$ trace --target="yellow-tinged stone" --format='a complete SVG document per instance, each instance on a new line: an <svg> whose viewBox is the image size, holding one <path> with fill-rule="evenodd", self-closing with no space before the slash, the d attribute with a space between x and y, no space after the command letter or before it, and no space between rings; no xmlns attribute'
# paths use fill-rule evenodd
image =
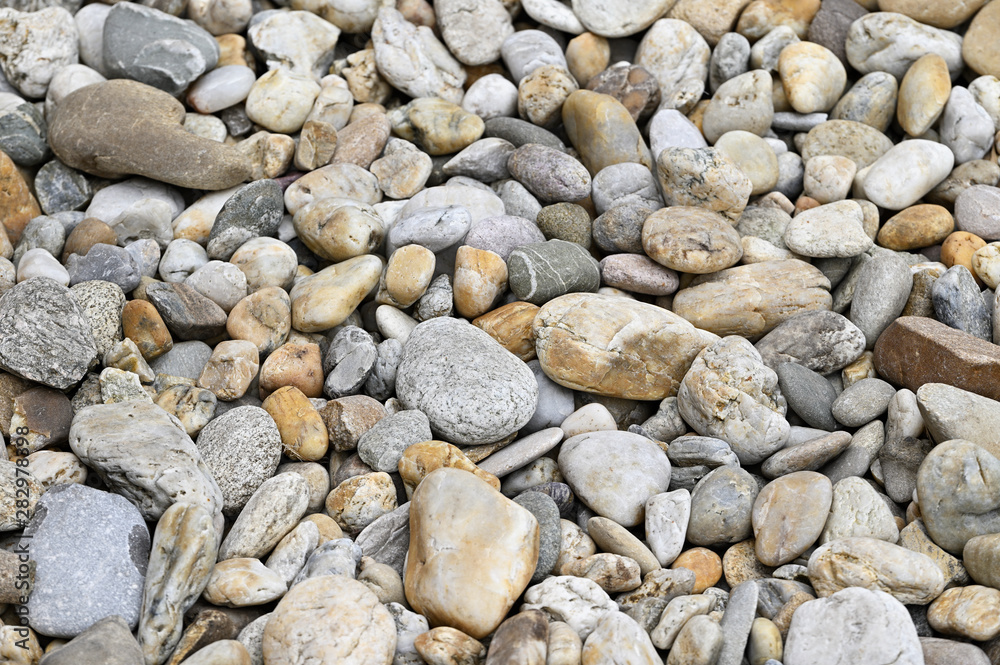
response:
<svg viewBox="0 0 1000 665"><path fill-rule="evenodd" d="M797 259L780 261L768 261L735 267L695 278L690 286L675 294L673 305L675 313L689 321L698 328L723 336L735 334L749 338L766 333L782 322L802 312L818 310L830 310L832 303L829 280L814 266Z"/></svg>
<svg viewBox="0 0 1000 665"><path fill-rule="evenodd" d="M642 400L659 400L676 395L681 380L696 356L703 348L717 340L716 336L694 327L677 315L657 306L607 295L577 293L558 297L545 304L537 314L533 326L538 357L545 375L563 386L611 397Z"/></svg>
<svg viewBox="0 0 1000 665"><path fill-rule="evenodd" d="M666 17L676 19L684 20L697 30L710 46L714 47L725 33L733 31L740 15L744 8L749 4L749 0L678 0L671 10L667 12Z"/></svg>
<svg viewBox="0 0 1000 665"><path fill-rule="evenodd" d="M699 594L708 588L713 586L721 579L723 572L722 559L712 550L702 547L695 547L681 553L671 565L671 569L686 568L695 573L695 584L692 593Z"/></svg>
<svg viewBox="0 0 1000 665"><path fill-rule="evenodd" d="M954 0L947 2L928 2L924 0L878 0L877 4L879 11L900 13L925 24L944 29L951 29L963 23L985 4L989 0Z"/></svg>
<svg viewBox="0 0 1000 665"><path fill-rule="evenodd" d="M441 626L419 635L414 640L413 644L419 655L429 665L477 665L485 661L487 654L486 648L477 640L457 629L445 626Z"/></svg>
<svg viewBox="0 0 1000 665"><path fill-rule="evenodd" d="M968 638L979 641L988 641L1000 635L1000 590L978 585L971 585L964 587L958 587L947 590L931 603L927 612L928 623L936 630L944 634Z"/></svg>
<svg viewBox="0 0 1000 665"><path fill-rule="evenodd" d="M569 141L580 155L580 159L592 176L608 166L621 163L635 162L651 168L653 164L653 158L627 108L612 96L585 90L578 90L569 95L562 107L562 118Z"/></svg>
<svg viewBox="0 0 1000 665"><path fill-rule="evenodd" d="M261 356L267 356L284 343L290 334L291 326L291 303L288 295L283 288L276 286L266 286L240 300L231 311L227 319L227 332L231 338L250 341L256 345Z"/></svg>
<svg viewBox="0 0 1000 665"><path fill-rule="evenodd" d="M455 307L459 315L471 319L486 313L491 309L494 301L506 291L508 274L507 265L501 256L491 251L474 248L464 244L457 251L455 261L455 270L453 282L453 288Z"/></svg>
<svg viewBox="0 0 1000 665"><path fill-rule="evenodd" d="M920 204L906 208L889 219L878 232L877 243L883 247L898 251L909 251L931 246L943 242L954 229L954 219L947 209L939 205L927 204Z"/></svg>
<svg viewBox="0 0 1000 665"><path fill-rule="evenodd" d="M911 136L921 136L935 123L942 113L950 95L951 89L951 80L947 63L940 55L929 53L916 60L905 74L899 87L897 109L897 118L904 131Z"/></svg>
<svg viewBox="0 0 1000 665"><path fill-rule="evenodd" d="M304 517L302 521L312 521L317 526L320 536L318 546L331 540L337 540L344 537L343 531L333 518L321 513L317 513Z"/></svg>
<svg viewBox="0 0 1000 665"><path fill-rule="evenodd" d="M321 397L324 378L319 344L308 342L306 343L285 343L267 357L260 369L259 386L261 400L265 399L273 392L285 387L294 387L302 392L306 398Z"/></svg>
<svg viewBox="0 0 1000 665"><path fill-rule="evenodd" d="M949 268L955 265L964 265L971 273L979 284L981 279L976 275L972 262L975 252L987 244L985 240L971 233L963 231L954 231L943 241L942 246L940 260L945 266Z"/></svg>
<svg viewBox="0 0 1000 665"><path fill-rule="evenodd" d="M382 275L376 300L379 304L387 304L403 309L408 307L418 300L425 292L433 279L436 262L436 257L432 251L420 245L413 244L401 247L393 252Z"/></svg>
<svg viewBox="0 0 1000 665"><path fill-rule="evenodd" d="M528 362L536 357L535 342L532 325L536 315L541 308L537 305L521 301L516 301L502 306L476 318L471 322L474 326L478 327L495 339L498 343L523 361Z"/></svg>
<svg viewBox="0 0 1000 665"><path fill-rule="evenodd" d="M287 386L278 389L263 401L262 407L272 418L277 426L281 438L284 454L293 459L303 461L317 461L326 454L328 447L328 433L321 417L306 395L295 386Z"/></svg>
<svg viewBox="0 0 1000 665"><path fill-rule="evenodd" d="M795 111L801 113L826 112L833 108L843 93L847 80L845 67L834 53L822 45L806 41L800 41L787 46L781 51L778 62L778 71L788 101Z"/></svg>
<svg viewBox="0 0 1000 665"><path fill-rule="evenodd" d="M499 491L500 483L498 478L476 466L459 448L446 442L434 440L430 440L410 445L405 449L398 465L398 470L408 497L412 497L413 493L422 480L433 471L444 467L460 469L472 473Z"/></svg>
<svg viewBox="0 0 1000 665"><path fill-rule="evenodd" d="M221 342L217 345L201 373L197 382L198 387L210 390L222 401L232 401L242 398L259 369L259 357L257 348L253 343L242 340L231 340Z"/></svg>
<svg viewBox="0 0 1000 665"><path fill-rule="evenodd" d="M395 134L400 137L418 143L429 155L444 155L460 151L475 141L482 135L485 128L484 121L478 116L468 112L457 105L436 97L416 98L408 104L393 110L387 114Z"/></svg>
<svg viewBox="0 0 1000 665"><path fill-rule="evenodd" d="M24 228L30 220L42 214L39 206L28 185L12 160L0 150L0 222L6 230L10 243L16 247Z"/></svg>
<svg viewBox="0 0 1000 665"><path fill-rule="evenodd" d="M604 71L610 63L610 44L606 38L589 32L585 32L575 37L568 43L565 54L569 70L581 87L586 87L591 78Z"/></svg>
<svg viewBox="0 0 1000 665"><path fill-rule="evenodd" d="M352 477L344 481L330 492L325 501L326 511L346 533L358 533L376 519L397 508L396 491L391 476L383 472L375 472Z"/></svg>
<svg viewBox="0 0 1000 665"><path fill-rule="evenodd" d="M740 235L723 215L714 211L692 206L672 206L655 211L646 218L642 230L642 241L644 250L648 256L661 265L684 273L701 274L713 273L735 265L740 259L743 253Z"/></svg>
<svg viewBox="0 0 1000 665"><path fill-rule="evenodd" d="M762 38L775 27L785 26L791 28L800 39L806 39L809 26L813 18L820 8L820 0L754 0L743 10L735 30L752 41Z"/></svg>
<svg viewBox="0 0 1000 665"><path fill-rule="evenodd" d="M974 17L964 35L962 43L962 54L964 62L974 71L982 75L991 75L1000 77L1000 49L997 44L997 36L1000 32L1000 4L988 3Z"/></svg>
<svg viewBox="0 0 1000 665"><path fill-rule="evenodd" d="M539 67L527 74L520 82L518 88L518 112L521 117L538 126L550 129L556 128L560 121L560 111L567 97L579 88L576 81L565 66L551 64Z"/></svg>
<svg viewBox="0 0 1000 665"><path fill-rule="evenodd" d="M410 506L410 539L405 574L405 594L413 610L426 616L432 626L450 625L479 640L496 629L527 586L536 567L539 547L539 526L533 515L472 474L455 468L441 468L428 475L414 493Z"/></svg>
<svg viewBox="0 0 1000 665"><path fill-rule="evenodd" d="M293 217L293 225L300 240L319 257L331 261L342 261L372 252L382 243L385 232L385 225L371 207L349 199L335 198L324 198L315 200L299 209Z"/></svg>
<svg viewBox="0 0 1000 665"><path fill-rule="evenodd" d="M382 259L375 255L363 255L330 266L300 281L293 287L290 295L292 302L292 324L295 329L304 332L317 332L330 329L342 323L378 283L383 267Z"/></svg>

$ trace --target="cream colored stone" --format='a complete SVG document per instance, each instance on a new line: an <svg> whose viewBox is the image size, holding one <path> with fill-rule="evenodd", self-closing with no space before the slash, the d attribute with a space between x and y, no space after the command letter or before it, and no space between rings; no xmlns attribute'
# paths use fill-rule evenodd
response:
<svg viewBox="0 0 1000 665"><path fill-rule="evenodd" d="M829 513L832 497L832 485L827 477L812 471L798 471L772 481L762 490L755 501L752 516L757 557L765 565L778 566L792 561L802 554L819 538Z"/></svg>
<svg viewBox="0 0 1000 665"><path fill-rule="evenodd" d="M441 441L431 440L410 445L404 450L398 465L399 473L408 497L411 497L421 481L438 468L455 468L470 472L480 479L488 483L496 490L500 489L499 479L476 466L457 446Z"/></svg>
<svg viewBox="0 0 1000 665"><path fill-rule="evenodd" d="M642 232L643 248L648 256L662 265L680 272L699 274L713 273L736 264L742 256L742 246L739 235L730 223L720 214L702 208L674 206L660 209L649 215L643 225Z"/></svg>
<svg viewBox="0 0 1000 665"><path fill-rule="evenodd" d="M475 665L485 662L487 651L482 643L459 630L446 626L439 626L419 635L414 640L414 647L422 659L429 665Z"/></svg>
<svg viewBox="0 0 1000 665"><path fill-rule="evenodd" d="M833 52L822 45L806 41L801 41L789 45L782 49L778 62L778 70L788 101L796 112L805 114L817 112L826 112L833 108L843 93L847 79L845 67Z"/></svg>
<svg viewBox="0 0 1000 665"><path fill-rule="evenodd" d="M198 386L212 391L220 401L236 401L244 395L259 369L259 360L258 349L252 342L240 340L221 341L215 348L199 377Z"/></svg>
<svg viewBox="0 0 1000 665"><path fill-rule="evenodd" d="M433 279L436 262L435 254L421 245L406 245L392 252L385 269L381 277L376 302L390 305L403 309L408 307L418 300L426 291Z"/></svg>
<svg viewBox="0 0 1000 665"><path fill-rule="evenodd" d="M356 257L333 265L298 282L292 289L290 295L292 302L292 323L295 329L305 332L317 332L327 330L342 323L378 283L383 267L382 259L374 254Z"/></svg>
<svg viewBox="0 0 1000 665"><path fill-rule="evenodd" d="M458 249L455 259L455 270L453 282L453 290L456 310L459 315L471 319L481 316L491 310L494 302L507 290L508 267L502 257L492 251L474 248L464 244Z"/></svg>
<svg viewBox="0 0 1000 665"><path fill-rule="evenodd" d="M227 607L244 607L264 604L279 599L288 589L281 576L268 568L257 558L232 558L216 563L203 593L203 598L212 604Z"/></svg>
<svg viewBox="0 0 1000 665"><path fill-rule="evenodd" d="M355 476L345 481L332 490L326 500L326 511L346 533L357 533L380 517L394 510L397 506L395 487L389 474L381 472Z"/></svg>
<svg viewBox="0 0 1000 665"><path fill-rule="evenodd" d="M942 633L982 641L992 640L1000 634L1000 590L978 585L971 585L946 590L929 605L927 613L927 619L932 628Z"/></svg>
<svg viewBox="0 0 1000 665"><path fill-rule="evenodd" d="M911 136L920 137L934 124L943 112L951 91L951 80L947 64L940 55L929 53L916 60L908 69L899 87L897 110L897 118L904 131Z"/></svg>

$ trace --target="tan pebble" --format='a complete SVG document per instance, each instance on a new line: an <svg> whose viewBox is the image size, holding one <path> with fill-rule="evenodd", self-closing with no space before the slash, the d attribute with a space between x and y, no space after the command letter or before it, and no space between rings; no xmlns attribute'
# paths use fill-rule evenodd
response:
<svg viewBox="0 0 1000 665"><path fill-rule="evenodd" d="M695 573L695 585L692 593L699 594L706 589L715 585L722 577L723 571L722 560L715 552L703 547L697 547L682 552L670 567L674 569L679 568L686 568Z"/></svg>
<svg viewBox="0 0 1000 665"><path fill-rule="evenodd" d="M643 578L651 571L659 570L661 566L653 554L638 538L633 535L623 526L607 518L597 516L589 519L587 525L589 534L599 548L607 552L631 558L639 564Z"/></svg>
<svg viewBox="0 0 1000 665"><path fill-rule="evenodd" d="M653 158L627 108L613 97L587 90L578 90L569 95L562 107L562 118L569 141L580 154L579 159L593 176L607 166L627 162L636 162L648 167L653 167Z"/></svg>
<svg viewBox="0 0 1000 665"><path fill-rule="evenodd" d="M596 545L592 538L575 523L565 519L560 519L561 534L559 555L553 568L553 573L557 575L564 575L573 564L595 554L597 550Z"/></svg>
<svg viewBox="0 0 1000 665"><path fill-rule="evenodd" d="M495 300L506 291L508 272L506 262L497 254L488 250L477 249L464 244L457 251L455 261L455 271L453 281L453 288L455 307L459 315L472 319L488 312Z"/></svg>
<svg viewBox="0 0 1000 665"><path fill-rule="evenodd" d="M354 395L331 400L319 411L328 430L330 447L336 451L350 451L355 449L361 436L380 420L388 415L385 408L381 403L366 395Z"/></svg>
<svg viewBox="0 0 1000 665"><path fill-rule="evenodd" d="M433 169L433 163L431 157L408 142L398 139L393 139L389 143L383 156L372 163L369 170L377 177L379 186L386 196L391 199L406 199L412 197L423 188ZM397 140L410 147L392 150L391 146Z"/></svg>
<svg viewBox="0 0 1000 665"><path fill-rule="evenodd" d="M778 60L778 69L783 87L789 103L796 112L803 113L826 112L833 108L843 93L847 80L845 67L833 52L822 45L806 41L800 41L787 46L782 50Z"/></svg>
<svg viewBox="0 0 1000 665"><path fill-rule="evenodd" d="M376 472L353 477L343 482L331 491L326 500L326 511L346 533L358 533L377 518L397 508L395 485L388 473Z"/></svg>
<svg viewBox="0 0 1000 665"><path fill-rule="evenodd" d="M238 65L245 66L251 69L255 69L255 59L249 52L246 47L246 40L242 35L231 33L218 35L214 38L219 46L220 54L216 68L232 65Z"/></svg>
<svg viewBox="0 0 1000 665"><path fill-rule="evenodd" d="M229 261L243 272L247 279L247 289L251 294L264 288L274 286L287 289L292 286L298 264L296 254L288 245L276 239L260 237L244 243L233 255Z"/></svg>
<svg viewBox="0 0 1000 665"><path fill-rule="evenodd" d="M271 286L257 291L240 300L230 313L227 320L227 332L233 339L249 341L256 346L261 356L267 356L285 342L291 327L290 299L283 289Z"/></svg>
<svg viewBox="0 0 1000 665"><path fill-rule="evenodd" d="M363 556L360 563L357 579L370 589L383 604L395 602L401 604L406 603L402 579L395 569L386 564L378 562L367 556Z"/></svg>
<svg viewBox="0 0 1000 665"><path fill-rule="evenodd" d="M720 214L702 208L675 206L658 210L646 218L642 232L643 247L648 256L662 265L680 272L696 274L714 273L736 264L742 256L742 246L739 235L729 222Z"/></svg>
<svg viewBox="0 0 1000 665"><path fill-rule="evenodd" d="M348 199L324 198L315 200L299 209L293 217L293 224L300 240L321 259L338 262L371 253L381 244L385 233L385 226L373 209L368 206Z"/></svg>
<svg viewBox="0 0 1000 665"><path fill-rule="evenodd" d="M942 244L940 260L945 266L949 268L955 265L962 265L969 269L979 284L979 278L975 273L972 263L972 258L975 252L987 244L985 240L971 233L963 231L955 231L948 235Z"/></svg>
<svg viewBox="0 0 1000 665"><path fill-rule="evenodd" d="M897 119L906 133L915 137L922 136L935 122L941 115L948 100L951 90L951 79L947 64L941 56L934 53L928 53L914 62L905 74L899 87L897 110Z"/></svg>
<svg viewBox="0 0 1000 665"><path fill-rule="evenodd" d="M867 378L877 378L877 373L874 364L874 355L872 351L865 351L860 357L842 370L841 375L843 385L845 389L857 382Z"/></svg>
<svg viewBox="0 0 1000 665"><path fill-rule="evenodd" d="M581 86L586 87L591 78L605 70L610 63L610 46L607 39L589 32L585 32L575 37L568 43L565 54L570 73Z"/></svg>
<svg viewBox="0 0 1000 665"><path fill-rule="evenodd" d="M326 453L328 448L328 436L326 427L319 413L304 394L296 386L285 386L275 391L263 401L262 407L274 420L280 434L284 454L295 460L312 461L320 460Z"/></svg>
<svg viewBox="0 0 1000 665"><path fill-rule="evenodd" d="M285 343L270 354L261 366L259 384L261 400L267 398L269 394L283 387L292 386L299 390L308 398L321 397L324 378L320 348L316 343L297 344Z"/></svg>
<svg viewBox="0 0 1000 665"><path fill-rule="evenodd" d="M388 116L395 134L418 144L430 155L444 155L460 151L478 139L483 133L485 126L482 119L452 103L438 98L425 97L416 99L406 105L389 112Z"/></svg>
<svg viewBox="0 0 1000 665"><path fill-rule="evenodd" d="M332 124L320 121L308 120L304 124L300 134L294 157L295 167L300 170L310 171L325 165L331 161L337 147L338 135L336 128Z"/></svg>
<svg viewBox="0 0 1000 665"><path fill-rule="evenodd" d="M253 343L241 340L221 341L215 348L198 379L198 387L209 389L222 401L233 401L243 396L259 370L259 356L257 348Z"/></svg>
<svg viewBox="0 0 1000 665"><path fill-rule="evenodd" d="M358 103L365 103L369 102L380 103L387 101L391 94L392 89L379 72L376 65L374 48L367 48L351 54L347 57L348 66L340 72L347 82L351 93Z"/></svg>
<svg viewBox="0 0 1000 665"><path fill-rule="evenodd" d="M414 646L427 665L482 665L485 661L487 653L486 648L478 641L457 629L446 626L440 626L417 636L414 640Z"/></svg>
<svg viewBox="0 0 1000 665"><path fill-rule="evenodd" d="M835 155L821 155L811 158L805 165L803 183L805 195L820 204L825 204L846 199L849 193L857 171L856 163L846 157Z"/></svg>
<svg viewBox="0 0 1000 665"><path fill-rule="evenodd" d="M115 231L103 221L93 217L88 217L75 226L66 238L62 255L61 262L65 263L70 255L75 254L85 256L94 245L101 244L118 245L118 240Z"/></svg>
<svg viewBox="0 0 1000 665"><path fill-rule="evenodd" d="M35 198L30 191L30 187L12 160L0 150L0 224L5 227L10 243L16 246L20 239L23 230L30 220L42 214L41 210Z"/></svg>
<svg viewBox="0 0 1000 665"><path fill-rule="evenodd" d="M770 659L781 661L783 652L782 636L777 626L769 619L762 617L758 617L753 620L748 642L748 654L751 665L764 665Z"/></svg>
<svg viewBox="0 0 1000 665"><path fill-rule="evenodd" d="M576 80L564 66L551 64L539 67L528 74L520 82L518 88L518 111L521 118L541 127L552 128L559 124L563 105L570 94L579 89Z"/></svg>
<svg viewBox="0 0 1000 665"><path fill-rule="evenodd" d="M1000 635L1000 590L979 585L948 589L929 605L927 613L928 623L936 630L945 634L981 641L990 640Z"/></svg>
<svg viewBox="0 0 1000 665"><path fill-rule="evenodd" d="M964 36L962 43L962 56L965 63L978 74L1000 76L1000 54L997 50L995 42L996 36L1000 30L1000 5L993 5L989 2L974 16Z"/></svg>
<svg viewBox="0 0 1000 665"><path fill-rule="evenodd" d="M486 332L505 348L523 361L528 362L536 357L535 342L532 326L536 315L540 309L537 305L525 302L517 301L497 308L474 319L471 323Z"/></svg>
<svg viewBox="0 0 1000 665"><path fill-rule="evenodd" d="M125 337L133 341L146 361L150 361L169 351L173 346L172 336L155 307L147 301L141 300L132 300L127 303L122 311L122 329Z"/></svg>
<svg viewBox="0 0 1000 665"><path fill-rule="evenodd" d="M767 484L754 501L752 519L757 557L764 565L778 566L792 561L806 551L819 538L831 506L833 495L832 484L826 476L812 471L798 471L778 478Z"/></svg>
<svg viewBox="0 0 1000 665"><path fill-rule="evenodd" d="M436 260L435 254L425 247L418 245L406 245L394 251L390 257L380 280L379 291L376 297L376 302L404 309L416 302L426 291L434 275Z"/></svg>
<svg viewBox="0 0 1000 665"><path fill-rule="evenodd" d="M301 521L309 521L317 525L320 536L318 545L321 545L328 541L340 539L344 537L343 531L333 518L321 513L316 513L305 517Z"/></svg>
<svg viewBox="0 0 1000 665"><path fill-rule="evenodd" d="M276 178L287 172L293 161L295 152L295 141L288 135L259 131L236 145L249 158L251 169L251 180L268 179Z"/></svg>
<svg viewBox="0 0 1000 665"><path fill-rule="evenodd" d="M421 481L432 472L443 467L457 468L472 473L499 491L500 487L499 479L475 465L459 448L446 442L431 440L411 445L405 449L398 465L398 470L408 497L411 497Z"/></svg>
<svg viewBox="0 0 1000 665"><path fill-rule="evenodd" d="M679 0L666 15L669 18L684 20L695 28L704 38L709 45L714 47L725 33L733 31L742 10L748 3L744 0Z"/></svg>
<svg viewBox="0 0 1000 665"><path fill-rule="evenodd" d="M384 113L377 111L354 120L340 131L337 135L336 150L333 156L332 162L351 163L367 169L376 158L382 153L390 134L390 124ZM355 107L352 115L358 112L359 107Z"/></svg>
<svg viewBox="0 0 1000 665"><path fill-rule="evenodd" d="M751 196L769 193L777 183L779 174L777 157L772 147L762 138L752 133L740 130L734 130L725 133L717 139L714 146L719 152L728 157L749 177L752 185Z"/></svg>
<svg viewBox="0 0 1000 665"><path fill-rule="evenodd" d="M920 204L906 208L889 219L878 232L877 240L879 245L897 251L911 251L941 243L954 231L954 219L947 209L939 205L927 204Z"/></svg>
<svg viewBox="0 0 1000 665"><path fill-rule="evenodd" d="M755 549L755 542L752 538L735 544L728 548L722 558L722 565L725 578L730 587L734 587L748 580L764 579L770 577L774 568L763 564L757 559Z"/></svg>
<svg viewBox="0 0 1000 665"><path fill-rule="evenodd" d="M302 280L293 287L290 295L292 303L292 325L298 330L305 332L317 332L330 329L344 322L368 294L378 284L384 261L376 255L362 255L330 266Z"/></svg>
<svg viewBox="0 0 1000 665"><path fill-rule="evenodd" d="M548 645L546 656L546 665L580 665L582 656L582 641L577 632L567 624L561 621L553 621L549 622Z"/></svg>
<svg viewBox="0 0 1000 665"><path fill-rule="evenodd" d="M762 38L775 27L785 26L791 28L800 39L806 39L809 26L813 18L820 8L820 0L754 0L742 11L735 30L752 41Z"/></svg>
<svg viewBox="0 0 1000 665"><path fill-rule="evenodd" d="M158 393L153 402L178 419L189 436L195 437L201 430L214 416L218 399L212 391L202 388L186 385L173 385Z"/></svg>
<svg viewBox="0 0 1000 665"><path fill-rule="evenodd" d="M608 593L616 593L633 590L641 584L640 569L638 563L629 557L607 553L600 553L567 564L563 569L564 574L590 579Z"/></svg>
<svg viewBox="0 0 1000 665"><path fill-rule="evenodd" d="M812 600L816 600L815 596L805 592L797 592L787 601L775 615L772 620L779 632L782 639L786 638L795 611L803 604Z"/></svg>

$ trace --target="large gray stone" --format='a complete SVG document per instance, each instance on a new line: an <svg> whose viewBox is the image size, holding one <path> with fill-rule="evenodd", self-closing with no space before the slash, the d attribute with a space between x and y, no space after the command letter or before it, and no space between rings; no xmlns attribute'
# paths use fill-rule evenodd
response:
<svg viewBox="0 0 1000 665"><path fill-rule="evenodd" d="M497 441L516 431L528 422L535 411L538 392L537 383L527 366L483 331L461 320L441 317L424 322L415 327L407 340L397 372L397 397L406 409L420 409L426 414L434 431L447 440L460 445L477 445Z"/></svg>
<svg viewBox="0 0 1000 665"><path fill-rule="evenodd" d="M872 349L878 337L899 315L903 311L912 288L913 278L907 261L899 254L886 252L875 257L861 266L850 308L850 319L865 335L867 349Z"/></svg>
<svg viewBox="0 0 1000 665"><path fill-rule="evenodd" d="M125 620L120 615L113 615L98 621L60 648L47 654L39 661L39 665L144 665L143 655Z"/></svg>
<svg viewBox="0 0 1000 665"><path fill-rule="evenodd" d="M783 362L797 363L822 375L838 371L860 357L866 347L864 333L844 316L831 311L822 310L803 313L781 323L758 341L755 345L764 363L773 369Z"/></svg>
<svg viewBox="0 0 1000 665"><path fill-rule="evenodd" d="M46 635L67 638L80 634L97 621L115 615L122 616L131 629L138 621L150 548L150 537L142 515L125 498L78 484L55 485L43 495L24 533L23 543L36 563L35 584L27 604L29 621L32 628Z"/></svg>

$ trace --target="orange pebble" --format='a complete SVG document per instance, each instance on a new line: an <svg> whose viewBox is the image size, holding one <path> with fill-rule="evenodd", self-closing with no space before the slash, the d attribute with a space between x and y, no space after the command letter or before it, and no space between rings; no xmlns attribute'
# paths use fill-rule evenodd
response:
<svg viewBox="0 0 1000 665"><path fill-rule="evenodd" d="M672 569L683 567L695 572L695 585L692 593L697 594L714 585L721 579L723 570L721 557L711 550L703 547L697 547L682 552L678 558L671 565Z"/></svg>

